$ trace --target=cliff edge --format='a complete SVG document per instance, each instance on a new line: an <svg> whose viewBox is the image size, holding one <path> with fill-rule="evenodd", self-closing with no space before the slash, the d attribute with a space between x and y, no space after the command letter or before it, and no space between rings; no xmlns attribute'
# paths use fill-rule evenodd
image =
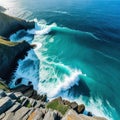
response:
<svg viewBox="0 0 120 120"><path fill-rule="evenodd" d="M10 34L14 33L19 30L22 29L30 29L34 28L35 23L34 22L30 22L25 20L23 20L19 18L13 17L5 14L1 12L0 13L0 27L1 25L0 31L0 35L8 38L10 35Z"/></svg>

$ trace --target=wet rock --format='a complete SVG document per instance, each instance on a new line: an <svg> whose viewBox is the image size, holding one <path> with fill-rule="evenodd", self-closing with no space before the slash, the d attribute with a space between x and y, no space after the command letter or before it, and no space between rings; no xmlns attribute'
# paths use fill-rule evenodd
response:
<svg viewBox="0 0 120 120"><path fill-rule="evenodd" d="M89 116L93 116L91 112L88 112L87 116L88 115Z"/></svg>
<svg viewBox="0 0 120 120"><path fill-rule="evenodd" d="M22 81L22 78L20 78L16 80L15 85L19 85Z"/></svg>

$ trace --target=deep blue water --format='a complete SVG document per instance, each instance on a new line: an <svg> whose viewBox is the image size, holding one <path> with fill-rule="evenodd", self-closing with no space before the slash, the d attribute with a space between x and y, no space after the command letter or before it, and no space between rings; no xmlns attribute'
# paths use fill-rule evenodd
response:
<svg viewBox="0 0 120 120"><path fill-rule="evenodd" d="M42 47L36 51L37 56L40 60L40 66L39 70L40 78L36 78L37 74L34 78L39 79L39 87L38 91L44 93L48 93L48 97L51 98L56 97L60 95L65 98L79 102L83 102L88 106L87 110L92 110L94 114L100 115L102 116L104 112L104 114L115 120L120 120L120 92L119 94L120 88L120 31L120 0L65 0L67 1L59 0L50 0L52 1L44 0L33 0L35 1L27 0L23 0L19 1L15 0L3 0L5 1L0 0L0 4L8 8L9 9L5 12L11 15L30 20L37 18L44 27L48 26L53 23L56 23L57 25L53 25L49 34L43 36L39 35L35 37L33 41L37 42L42 44ZM18 74L24 68L18 67ZM22 74L18 75L25 79L26 74L24 75ZM35 70L29 66L28 69ZM51 91L57 91L55 92L49 92ZM17 40L16 36L14 39ZM18 63L21 64L26 65L22 63ZM37 64L32 64L35 66ZM40 19L46 20L44 21ZM26 36L22 36L22 38Z"/></svg>

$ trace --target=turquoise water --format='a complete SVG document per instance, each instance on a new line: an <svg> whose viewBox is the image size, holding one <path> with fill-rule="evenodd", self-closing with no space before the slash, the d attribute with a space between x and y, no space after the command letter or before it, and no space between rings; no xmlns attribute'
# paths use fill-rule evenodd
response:
<svg viewBox="0 0 120 120"><path fill-rule="evenodd" d="M31 81L35 89L40 93L47 94L49 99L52 99L58 96L61 96L72 101L74 100L80 103L86 104L88 111L92 111L95 115L104 116L109 119L118 120L120 119L120 100L119 102L120 94L119 92L120 88L120 52L119 54L120 46L120 7L119 9L120 1L108 1L100 0L102 1L89 0L81 1L83 0L65 1L57 1L53 0L49 2L48 0L37 0L33 1L23 0L19 1L13 0L10 2L6 0L0 3L10 9L5 12L12 15L30 20L37 18L36 25L36 29L29 31L20 31L16 34L12 35L11 38L14 41L25 39L30 43L34 43L38 45L36 49L28 52L28 56L26 56L24 60L19 61L18 67L14 75L12 80L11 87L15 87L14 83L18 78L22 78L24 84L28 84L28 81Z"/></svg>

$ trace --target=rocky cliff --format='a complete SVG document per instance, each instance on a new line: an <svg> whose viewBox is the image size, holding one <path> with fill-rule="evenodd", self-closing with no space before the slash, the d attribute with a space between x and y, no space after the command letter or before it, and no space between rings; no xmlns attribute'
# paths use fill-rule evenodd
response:
<svg viewBox="0 0 120 120"><path fill-rule="evenodd" d="M6 79L6 80L10 78L11 75L17 64L17 61L22 58L23 58L27 51L31 49L31 46L26 42L25 41L21 42L14 42L6 41L6 39L2 38L0 38L0 76L2 79Z"/></svg>
<svg viewBox="0 0 120 120"><path fill-rule="evenodd" d="M23 95L22 93L18 92L8 92L8 93L2 90L0 90L0 120L106 120L105 118L93 116L87 116L80 113L79 115L75 110L71 109L73 108L68 109L65 115L63 115L59 112L57 110L53 110L49 108L46 107L48 103L43 102L40 100L36 100L32 98L29 98ZM53 99L52 103L54 101Z"/></svg>
<svg viewBox="0 0 120 120"><path fill-rule="evenodd" d="M106 120L106 119L98 117L93 117L91 113L88 114L88 116L83 115L83 111L85 110L85 106L83 105L79 105L75 102L70 102L62 99L61 97L54 100L48 103L44 102L46 101L46 95L44 96L37 95L37 92L33 90L33 86L21 86L13 90L10 90L7 86L3 81L1 82L0 83L0 120ZM24 29L33 28L35 23L31 22L27 22L24 20L19 19L14 17L11 17L2 13L0 13L0 24L1 28L0 31L0 35L3 37L0 37L0 78L2 78L8 82L10 82L8 80L16 67L17 63L18 60L23 58L27 52L32 47L28 43L24 41L22 42L10 42L9 39L3 38L5 37L9 37L9 35L17 31L17 30Z"/></svg>
<svg viewBox="0 0 120 120"><path fill-rule="evenodd" d="M0 12L0 35L8 38L10 35L11 34L21 29L29 29L34 28L34 24L35 26L34 22L31 22L23 20L19 18L12 17L3 13Z"/></svg>

